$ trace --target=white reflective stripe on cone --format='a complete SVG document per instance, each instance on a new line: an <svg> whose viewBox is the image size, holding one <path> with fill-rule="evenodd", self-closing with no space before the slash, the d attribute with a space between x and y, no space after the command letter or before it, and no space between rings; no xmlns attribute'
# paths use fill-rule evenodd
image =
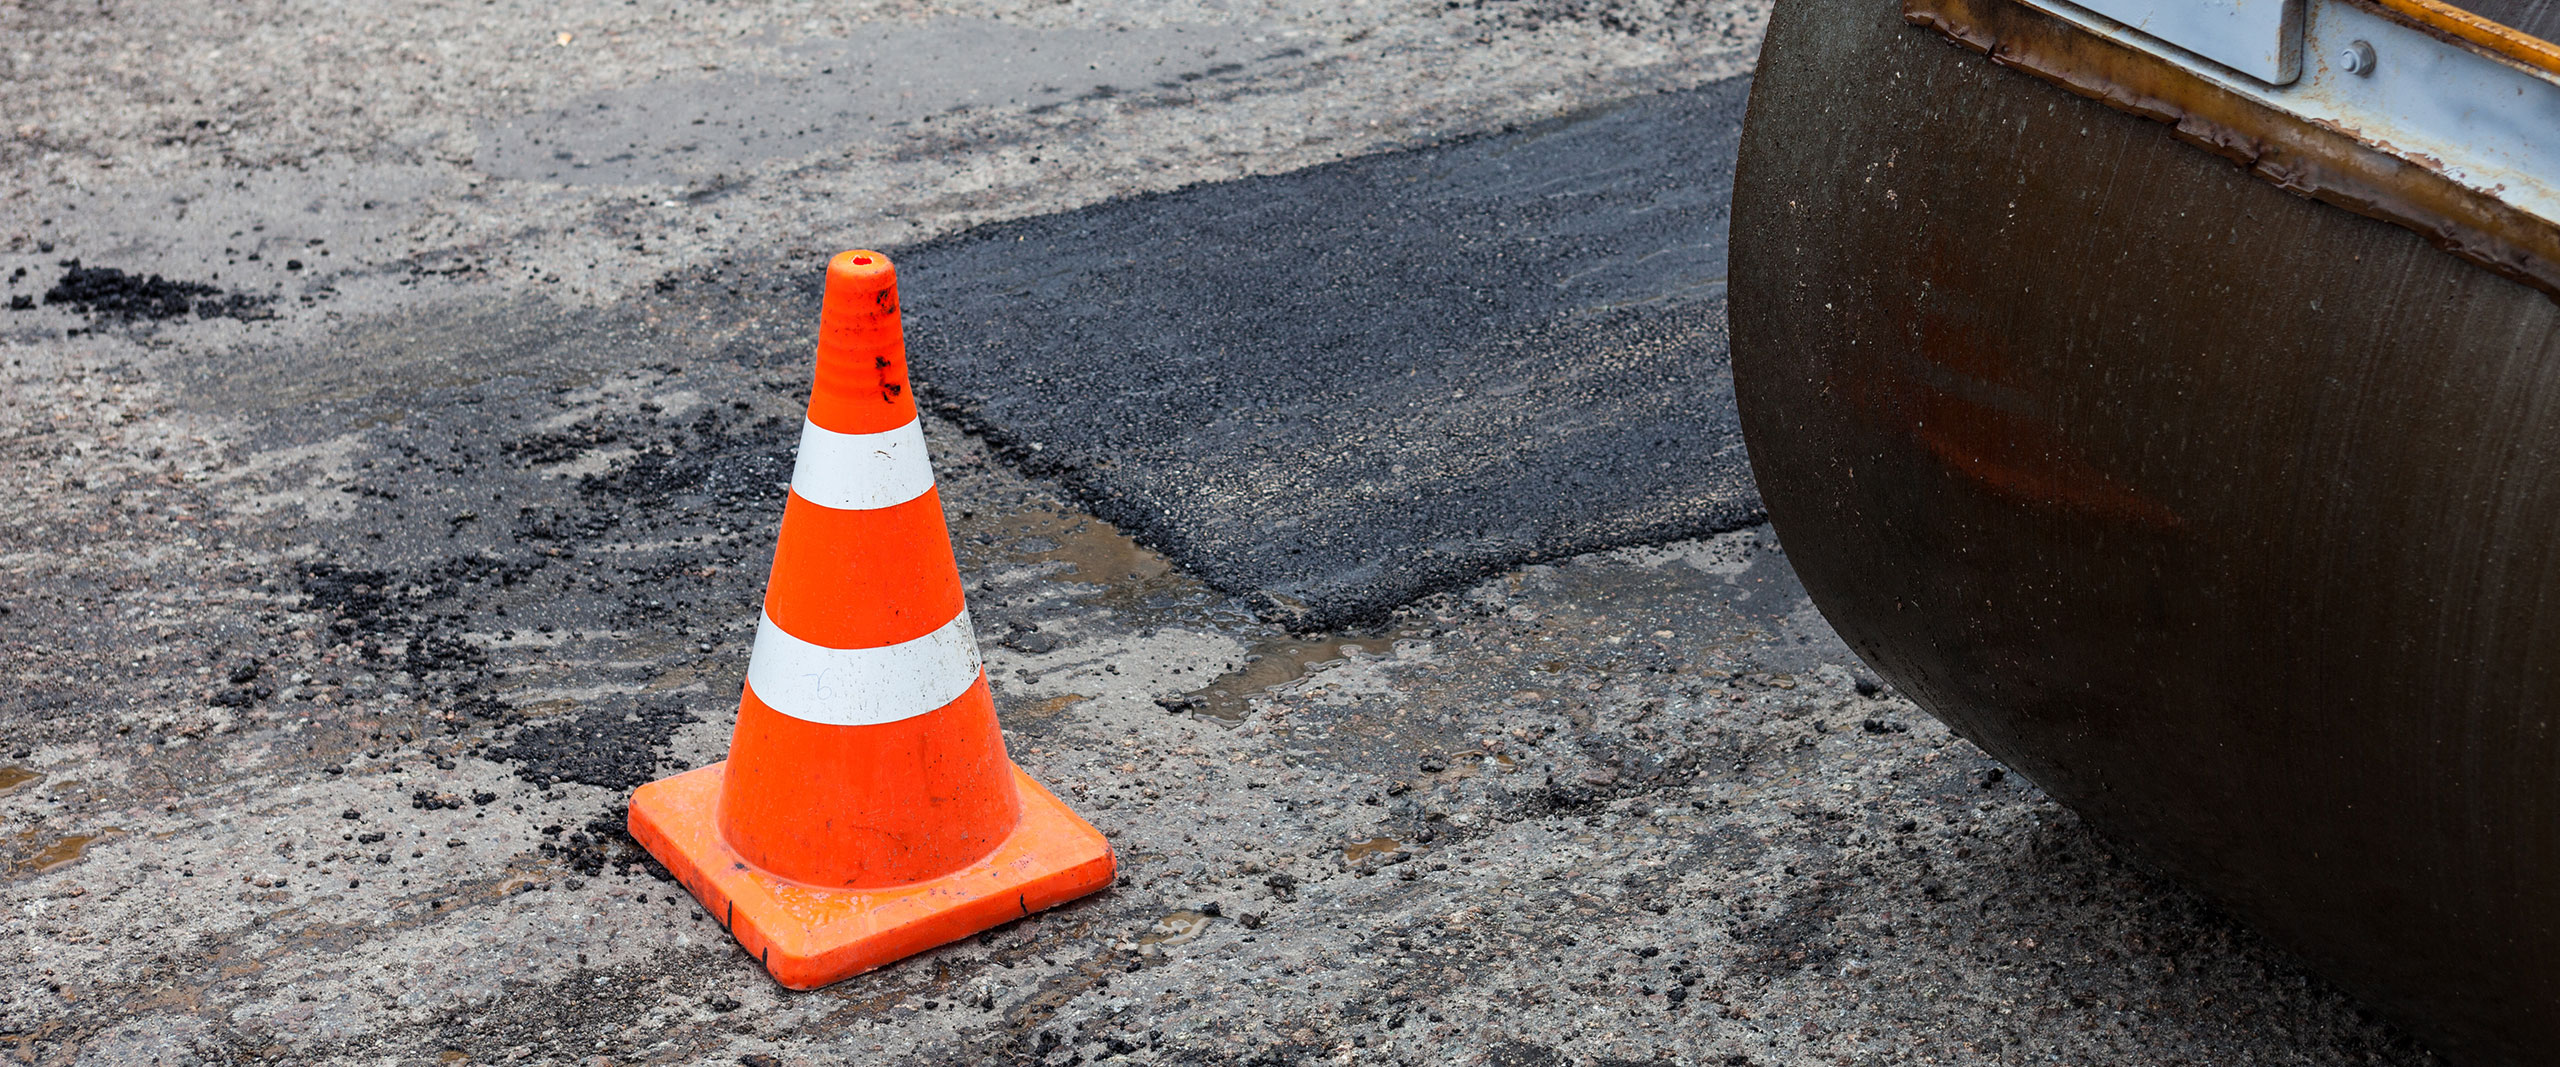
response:
<svg viewBox="0 0 2560 1067"><path fill-rule="evenodd" d="M834 649L804 641L785 632L768 616L762 616L746 679L756 697L774 710L801 720L832 725L874 725L902 720L939 709L965 693L980 677L979 648L966 609L950 622L928 635L895 645L858 649Z"/></svg>
<svg viewBox="0 0 2560 1067"><path fill-rule="evenodd" d="M792 478L792 491L812 503L837 510L868 510L888 507L914 500L935 486L920 421L912 421L893 430L867 434L836 433L805 420Z"/></svg>

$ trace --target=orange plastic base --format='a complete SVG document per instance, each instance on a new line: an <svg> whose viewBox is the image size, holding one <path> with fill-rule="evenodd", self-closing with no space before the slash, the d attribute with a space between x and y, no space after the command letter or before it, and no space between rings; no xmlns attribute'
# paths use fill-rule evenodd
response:
<svg viewBox="0 0 2560 1067"><path fill-rule="evenodd" d="M827 889L785 880L750 866L724 843L717 829L716 811L725 761L644 785L632 795L628 828L783 986L814 989L1099 890L1112 882L1116 867L1112 848L1102 835L1021 770L1013 768L1023 812L1015 832L995 852L958 872L921 882L876 890Z"/></svg>

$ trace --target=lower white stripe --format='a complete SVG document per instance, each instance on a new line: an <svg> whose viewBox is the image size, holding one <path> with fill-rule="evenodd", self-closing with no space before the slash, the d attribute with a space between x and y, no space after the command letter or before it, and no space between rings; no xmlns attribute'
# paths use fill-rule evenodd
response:
<svg viewBox="0 0 2560 1067"><path fill-rule="evenodd" d="M837 433L805 421L792 478L792 489L807 501L838 510L865 510L883 508L913 500L935 486L921 423L915 420L893 430L866 434Z"/></svg>
<svg viewBox="0 0 2560 1067"><path fill-rule="evenodd" d="M747 681L757 697L778 712L806 721L845 726L890 723L936 710L964 694L980 677L979 649L966 609L949 623L927 635L895 645L858 649L835 649L806 642L783 631L769 616L763 616L747 670Z"/></svg>

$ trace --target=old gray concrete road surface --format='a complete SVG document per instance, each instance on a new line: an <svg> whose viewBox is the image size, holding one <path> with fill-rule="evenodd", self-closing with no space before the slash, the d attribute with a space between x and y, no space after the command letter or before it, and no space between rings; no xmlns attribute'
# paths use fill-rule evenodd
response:
<svg viewBox="0 0 2560 1067"><path fill-rule="evenodd" d="M631 784L719 756L739 684L805 374L809 282L825 252L855 244L917 248L979 225L1545 123L1747 73L1762 11L1749 2L1553 0L686 5L117 4L0 7L0 459L15 490L0 531L0 1054L31 1063L1726 1063L2396 1063L2429 1058L2193 898L2141 872L2024 784L1869 680L1811 611L1766 529L1560 558L1398 601L1367 632L1292 633L1078 507L997 404L927 421L1014 755L1114 837L1126 877L1109 892L814 994L779 991L616 830Z"/></svg>

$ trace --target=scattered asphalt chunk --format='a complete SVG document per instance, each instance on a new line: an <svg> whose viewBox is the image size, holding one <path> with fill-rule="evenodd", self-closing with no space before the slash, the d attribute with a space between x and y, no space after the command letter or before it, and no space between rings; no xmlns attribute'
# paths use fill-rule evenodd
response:
<svg viewBox="0 0 2560 1067"><path fill-rule="evenodd" d="M1002 643L1005 647L1028 654L1046 654L1059 648L1064 643L1056 635L1034 630L1015 630L1004 638Z"/></svg>
<svg viewBox="0 0 2560 1067"><path fill-rule="evenodd" d="M1532 128L999 224L899 254L919 386L940 411L987 436L1015 464L1066 485L1092 511L1273 617L1316 628L1373 619L1409 599L1527 562L1621 545L1705 535L1756 521L1760 510L1732 406L1724 304L1724 265L1730 176L1748 84L1742 78L1694 91L1651 96Z"/></svg>
<svg viewBox="0 0 2560 1067"><path fill-rule="evenodd" d="M216 692L207 698L208 704L215 707L245 708L272 693L271 687L259 686L252 688L239 688Z"/></svg>
<svg viewBox="0 0 2560 1067"><path fill-rule="evenodd" d="M43 296L45 306L64 305L90 317L93 323L150 321L180 318L190 314L199 319L223 317L245 320L271 318L270 297L230 293L208 283L173 281L157 274L139 275L111 267L87 267L74 260L64 262L65 274ZM13 302L13 309L29 306Z"/></svg>
<svg viewBox="0 0 2560 1067"><path fill-rule="evenodd" d="M628 876L636 869L655 868L655 862L628 833L624 825L624 813L618 810L589 820L581 829L560 834L550 832L561 828L547 828L545 833L555 839L542 842L536 848L540 854L557 860L579 874L591 877L602 875L608 866L615 868L615 873ZM567 888L580 888L583 883L571 878Z"/></svg>
<svg viewBox="0 0 2560 1067"><path fill-rule="evenodd" d="M569 780L623 791L657 778L660 751L678 728L699 718L681 702L686 698L614 696L599 700L566 717L527 725L518 731L507 745L491 750L489 758L514 763L517 776L532 784L547 787Z"/></svg>
<svg viewBox="0 0 2560 1067"><path fill-rule="evenodd" d="M585 420L564 429L534 433L502 444L500 450L528 466L558 463L576 458L589 450L619 440L619 432L594 420Z"/></svg>
<svg viewBox="0 0 2560 1067"><path fill-rule="evenodd" d="M1497 1043L1489 1048L1484 1061L1494 1067L1560 1067L1569 1061L1553 1049L1527 1042L1514 1040Z"/></svg>

